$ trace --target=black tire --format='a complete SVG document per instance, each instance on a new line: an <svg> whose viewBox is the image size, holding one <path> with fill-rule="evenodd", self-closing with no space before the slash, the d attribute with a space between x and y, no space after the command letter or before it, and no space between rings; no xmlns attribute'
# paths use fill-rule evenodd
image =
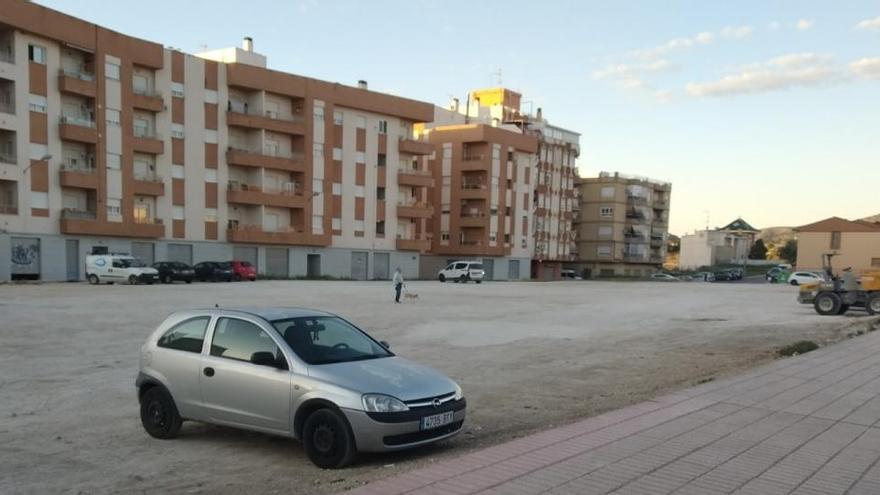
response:
<svg viewBox="0 0 880 495"><path fill-rule="evenodd" d="M237 282L241 282L243 280L240 274L235 274L234 276L234 280Z"/></svg>
<svg viewBox="0 0 880 495"><path fill-rule="evenodd" d="M128 279L128 283L131 285L137 285L138 283L138 279L136 275L131 275Z"/></svg>
<svg viewBox="0 0 880 495"><path fill-rule="evenodd" d="M140 410L141 421L146 432L154 438L165 439L173 438L177 435L182 424L182 420L171 396L164 388L157 386L146 391L141 399Z"/></svg>
<svg viewBox="0 0 880 495"><path fill-rule="evenodd" d="M459 282L462 283L467 283L468 281L468 277L465 275L461 275L459 278Z"/></svg>
<svg viewBox="0 0 880 495"><path fill-rule="evenodd" d="M441 283L445 283L446 279L446 277L442 274L441 273L438 277L438 279Z"/></svg>
<svg viewBox="0 0 880 495"><path fill-rule="evenodd" d="M185 281L186 284L191 284L192 282L192 280L190 279L188 279L186 280Z"/></svg>
<svg viewBox="0 0 880 495"><path fill-rule="evenodd" d="M814 308L817 313L821 315L837 315L840 310L842 305L842 301L839 295L833 292L821 292L816 297L814 301Z"/></svg>
<svg viewBox="0 0 880 495"><path fill-rule="evenodd" d="M89 274L88 279L89 284L93 285L97 285L101 282L98 276L94 274Z"/></svg>
<svg viewBox="0 0 880 495"><path fill-rule="evenodd" d="M873 292L868 294L865 304L865 308L869 315L875 315L880 314L880 292Z"/></svg>
<svg viewBox="0 0 880 495"><path fill-rule="evenodd" d="M357 452L353 435L347 421L338 411L329 408L325 408L316 411L309 416L304 423L302 433L302 440L306 453L311 461L318 467L326 469L334 469L344 467L353 460Z"/></svg>
<svg viewBox="0 0 880 495"><path fill-rule="evenodd" d="M788 283L793 286L798 286L799 284L800 283L796 280L792 280Z"/></svg>
<svg viewBox="0 0 880 495"><path fill-rule="evenodd" d="M476 280L475 283L477 284L479 284L483 281L479 280Z"/></svg>

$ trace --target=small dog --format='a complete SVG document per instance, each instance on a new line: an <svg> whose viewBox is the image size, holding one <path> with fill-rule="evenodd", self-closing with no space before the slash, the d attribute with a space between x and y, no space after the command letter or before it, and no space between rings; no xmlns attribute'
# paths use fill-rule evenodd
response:
<svg viewBox="0 0 880 495"><path fill-rule="evenodd" d="M419 295L417 293L407 292L405 293L404 294L404 298L408 300L414 300L419 299Z"/></svg>

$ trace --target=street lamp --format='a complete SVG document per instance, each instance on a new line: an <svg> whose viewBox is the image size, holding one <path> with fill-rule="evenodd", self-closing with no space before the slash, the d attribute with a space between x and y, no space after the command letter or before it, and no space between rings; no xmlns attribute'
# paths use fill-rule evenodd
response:
<svg viewBox="0 0 880 495"><path fill-rule="evenodd" d="M47 161L52 159L54 157L50 154L45 154L37 161ZM33 162L26 167L22 170L22 175L23 175L30 169L33 164Z"/></svg>

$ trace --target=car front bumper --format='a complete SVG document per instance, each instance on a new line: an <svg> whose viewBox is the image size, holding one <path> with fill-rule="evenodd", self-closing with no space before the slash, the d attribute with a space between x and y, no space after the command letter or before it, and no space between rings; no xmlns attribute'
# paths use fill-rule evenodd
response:
<svg viewBox="0 0 880 495"><path fill-rule="evenodd" d="M140 274L137 278L139 283L152 283L157 282L159 278L158 274Z"/></svg>
<svg viewBox="0 0 880 495"><path fill-rule="evenodd" d="M352 428L358 452L385 452L408 449L441 441L452 437L461 432L466 414L466 406L454 411L452 423L441 427L422 431L420 428L421 418L412 421L400 422L383 422L373 419L366 412L350 409L342 409ZM434 412L425 410L424 416L430 416Z"/></svg>

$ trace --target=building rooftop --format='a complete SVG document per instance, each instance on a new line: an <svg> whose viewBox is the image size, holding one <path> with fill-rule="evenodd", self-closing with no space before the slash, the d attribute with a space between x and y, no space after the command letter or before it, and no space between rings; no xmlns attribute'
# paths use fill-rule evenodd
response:
<svg viewBox="0 0 880 495"><path fill-rule="evenodd" d="M795 232L880 232L880 223L861 220L852 221L837 217L831 217L823 220L795 228Z"/></svg>

